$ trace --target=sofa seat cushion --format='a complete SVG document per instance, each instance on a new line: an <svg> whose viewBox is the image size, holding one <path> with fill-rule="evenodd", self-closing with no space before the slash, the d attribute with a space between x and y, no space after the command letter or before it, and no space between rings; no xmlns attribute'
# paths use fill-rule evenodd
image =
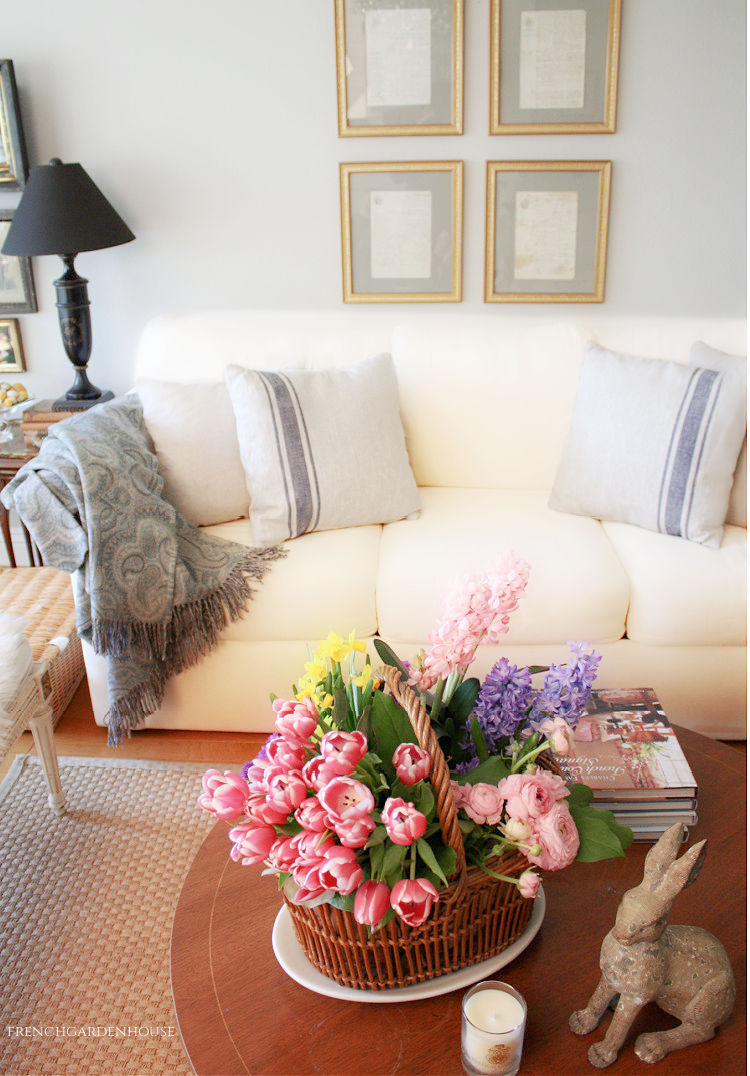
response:
<svg viewBox="0 0 750 1076"><path fill-rule="evenodd" d="M689 646L703 645L722 646L744 645L746 641L746 531L741 527L725 526L722 544L718 550L684 541L678 537L651 532L630 524L606 522L603 527L630 579L631 599L627 622L627 636L634 641L654 645Z"/></svg>
<svg viewBox="0 0 750 1076"><path fill-rule="evenodd" d="M246 614L223 631L222 639L253 641L280 641L306 639L313 645L331 631L347 634L354 629L361 638L371 635L376 631L375 583L381 534L380 525L373 525L312 533L284 543L287 555L272 566L248 607ZM250 520L242 519L205 528L206 532L251 546ZM279 693L289 685L270 686Z"/></svg>
<svg viewBox="0 0 750 1076"><path fill-rule="evenodd" d="M419 518L385 525L377 577L378 622L380 634L391 641L421 639L425 643L440 614L444 592L462 573L483 571L502 550L510 549L530 563L530 582L517 610L512 616L507 642L545 644L581 639L594 643L615 640L623 636L629 598L628 578L599 522L590 519L549 510L545 491L475 490L421 487L422 512Z"/></svg>

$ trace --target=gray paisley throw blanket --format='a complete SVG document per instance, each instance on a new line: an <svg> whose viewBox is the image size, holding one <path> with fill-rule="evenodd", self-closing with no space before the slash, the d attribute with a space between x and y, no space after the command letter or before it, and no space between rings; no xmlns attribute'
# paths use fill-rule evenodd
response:
<svg viewBox="0 0 750 1076"><path fill-rule="evenodd" d="M200 660L213 647L222 628L240 616L271 563L284 553L278 546L256 551L203 533L183 519L162 496L163 484L138 397L128 396L103 404L52 427L37 457L25 465L1 493L5 507L14 506L38 547L46 564L74 573L78 634L106 658L110 707L107 717L110 743L117 744L159 707L168 678Z"/></svg>

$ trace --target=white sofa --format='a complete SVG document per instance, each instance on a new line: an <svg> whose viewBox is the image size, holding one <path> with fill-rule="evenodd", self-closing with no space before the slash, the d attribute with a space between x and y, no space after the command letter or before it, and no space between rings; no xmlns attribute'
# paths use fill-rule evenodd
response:
<svg viewBox="0 0 750 1076"><path fill-rule="evenodd" d="M229 363L259 369L342 367L385 351L394 358L408 454L423 503L419 518L307 534L287 542L288 556L274 565L244 618L226 629L217 648L202 663L170 681L162 708L147 723L160 728L266 731L272 727L269 693L285 694L301 673L308 646L333 630L367 639L379 633L406 659L424 645L439 611L443 591L462 571L483 569L501 549L511 548L532 565L528 589L501 645L481 648L474 669L480 676L502 655L519 664L564 660L567 640L585 639L602 654L598 686L653 686L673 721L720 739L746 737L746 530L727 524L719 550L633 526L553 511L546 506L571 418L586 341L592 340L619 352L684 362L694 340L734 354L745 354L745 322L731 320L615 319L593 310L529 316L513 311L476 315L442 309L304 312L217 312L156 319L146 329L139 347L135 375L164 381L217 382ZM103 724L107 703L103 661L86 646L85 659L96 720ZM244 517L209 527L212 532L249 545L249 520ZM212 417L207 413L184 438L210 438Z"/></svg>

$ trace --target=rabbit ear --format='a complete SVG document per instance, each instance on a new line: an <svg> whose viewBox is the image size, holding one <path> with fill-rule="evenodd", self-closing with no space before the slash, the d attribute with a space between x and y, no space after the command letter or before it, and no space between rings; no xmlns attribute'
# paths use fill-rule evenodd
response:
<svg viewBox="0 0 750 1076"><path fill-rule="evenodd" d="M683 823L676 823L665 831L656 843L646 855L644 869L644 884L647 889L656 890L662 882L668 869L676 859L680 847L685 837L686 829Z"/></svg>
<svg viewBox="0 0 750 1076"><path fill-rule="evenodd" d="M705 839L694 845L669 867L660 885L656 887L655 892L659 898L671 903L680 891L690 885L696 878L703 864L707 850Z"/></svg>

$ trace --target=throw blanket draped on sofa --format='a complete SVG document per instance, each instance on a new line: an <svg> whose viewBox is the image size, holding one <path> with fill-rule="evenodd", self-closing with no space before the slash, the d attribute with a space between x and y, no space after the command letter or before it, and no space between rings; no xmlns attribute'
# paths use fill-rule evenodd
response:
<svg viewBox="0 0 750 1076"><path fill-rule="evenodd" d="M107 658L109 743L117 744L160 706L168 678L195 663L213 647L221 630L241 615L254 592L249 580L259 583L272 562L284 553L278 546L254 550L202 533L182 518L162 496L163 484L139 400L126 396L82 413L51 428L37 457L25 465L1 493L4 505L15 509L35 541L46 564L74 573L78 634Z"/></svg>

